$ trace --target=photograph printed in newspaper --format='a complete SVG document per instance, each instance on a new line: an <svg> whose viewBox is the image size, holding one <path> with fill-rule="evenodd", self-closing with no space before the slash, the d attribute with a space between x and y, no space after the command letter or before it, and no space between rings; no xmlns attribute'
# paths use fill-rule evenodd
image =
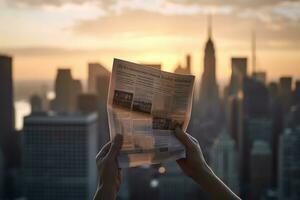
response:
<svg viewBox="0 0 300 200"><path fill-rule="evenodd" d="M118 158L119 167L130 167L160 163L170 160L175 160L185 157L185 150L182 144L173 136L174 128L174 124L179 124L185 132L188 125L190 117L192 105L193 86L195 77L191 75L176 74L162 71L158 69L129 62L117 59L114 59L109 89L107 106L110 134L111 140L117 134L122 134L124 138L120 154Z"/></svg>

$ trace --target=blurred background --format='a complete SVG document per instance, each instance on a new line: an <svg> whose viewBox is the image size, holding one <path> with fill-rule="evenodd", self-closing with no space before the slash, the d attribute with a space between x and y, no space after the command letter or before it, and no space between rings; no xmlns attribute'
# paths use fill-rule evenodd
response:
<svg viewBox="0 0 300 200"><path fill-rule="evenodd" d="M0 159L0 199L50 200L55 199L91 199L96 188L97 176L94 156L109 139L106 108L107 93L113 58L119 58L158 68L165 71L195 75L197 80L194 89L193 109L188 131L199 141L207 161L217 175L234 191L244 199L296 200L300 197L300 0L233 0L229 1L213 0L18 0L0 0ZM183 175L175 163L170 163L126 169L118 199L209 199L193 181Z"/></svg>

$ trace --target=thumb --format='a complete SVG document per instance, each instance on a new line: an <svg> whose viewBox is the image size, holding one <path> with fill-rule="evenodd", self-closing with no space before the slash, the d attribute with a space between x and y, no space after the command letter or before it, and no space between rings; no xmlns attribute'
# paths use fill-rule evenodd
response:
<svg viewBox="0 0 300 200"><path fill-rule="evenodd" d="M108 156L114 158L116 157L120 150L123 142L123 135L119 134L117 134L113 140L108 153Z"/></svg>
<svg viewBox="0 0 300 200"><path fill-rule="evenodd" d="M187 148L192 148L193 146L193 142L190 138L187 133L186 133L182 130L181 129L181 128L177 126L175 129L175 135L178 140Z"/></svg>

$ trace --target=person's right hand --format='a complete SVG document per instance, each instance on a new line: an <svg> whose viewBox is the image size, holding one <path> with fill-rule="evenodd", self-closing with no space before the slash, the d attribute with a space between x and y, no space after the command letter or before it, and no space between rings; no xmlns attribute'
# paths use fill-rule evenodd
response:
<svg viewBox="0 0 300 200"><path fill-rule="evenodd" d="M214 200L220 200L218 199L229 200L240 200L240 198L233 193L213 172L208 165L205 160L199 144L197 140L188 134L184 132L177 126L175 129L175 135L180 142L185 146L186 150L186 158L179 159L177 162L180 167L186 175L190 177L201 186L204 191Z"/></svg>
<svg viewBox="0 0 300 200"><path fill-rule="evenodd" d="M199 144L197 140L190 135L182 131L178 125L175 129L175 135L178 140L185 146L186 150L186 158L182 158L176 161L184 173L198 183L201 179L201 175L204 172L210 171L210 169L207 164L205 160L201 149Z"/></svg>

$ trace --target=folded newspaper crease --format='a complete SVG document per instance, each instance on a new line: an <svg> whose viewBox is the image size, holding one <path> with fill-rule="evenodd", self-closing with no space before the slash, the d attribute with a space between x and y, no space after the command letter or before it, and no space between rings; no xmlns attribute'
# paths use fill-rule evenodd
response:
<svg viewBox="0 0 300 200"><path fill-rule="evenodd" d="M192 97L194 81L194 76L177 74L162 71L158 69L129 62L117 59L114 59L112 72L109 89L107 105L110 134L111 139L117 134L123 134L124 140L120 154L118 158L119 166L123 168L149 164L160 163L169 160L174 160L185 157L185 149L177 139L173 135L174 130L172 124L176 123L181 125L183 130L186 130L190 118L192 103Z"/></svg>

